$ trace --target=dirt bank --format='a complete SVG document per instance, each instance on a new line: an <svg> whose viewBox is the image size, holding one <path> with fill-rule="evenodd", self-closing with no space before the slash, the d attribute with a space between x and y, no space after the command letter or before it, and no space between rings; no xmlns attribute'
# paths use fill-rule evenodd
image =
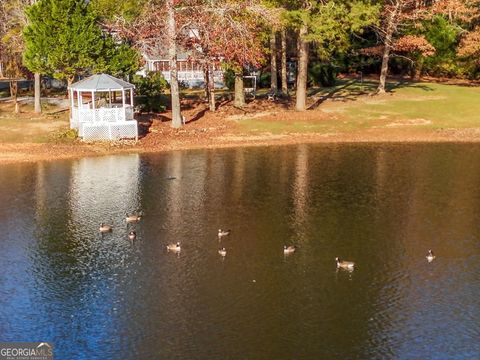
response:
<svg viewBox="0 0 480 360"><path fill-rule="evenodd" d="M51 135L68 128L67 116L51 119L34 119L26 122L29 113L23 113L21 122L0 123L0 145L0 164L54 160L124 153L150 153L189 149L222 148L245 146L273 146L306 143L344 143L433 142L480 142L480 127L470 126L461 128L432 126L430 120L413 118L409 119L390 118L375 122L367 127L358 124L350 126L349 120L342 116L342 104L331 100L319 109L314 109L301 113L294 111L288 101L272 103L265 100L251 102L244 110L235 109L228 101L222 104L216 113L209 112L204 104L184 104L187 122L182 129L171 129L169 114L155 115L144 115L139 117L141 137L138 143L130 141L111 143L86 143L76 140L68 140ZM380 101L379 98L365 100L371 103ZM29 134L20 138L15 133ZM44 140L29 141L30 137ZM14 135L5 136L10 130Z"/></svg>

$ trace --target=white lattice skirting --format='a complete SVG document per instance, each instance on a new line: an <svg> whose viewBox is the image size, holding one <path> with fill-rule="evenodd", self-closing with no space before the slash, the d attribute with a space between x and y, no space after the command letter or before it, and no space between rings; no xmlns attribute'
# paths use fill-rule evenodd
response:
<svg viewBox="0 0 480 360"><path fill-rule="evenodd" d="M133 120L129 120L129 121L97 123L80 123L79 130L79 136L84 140L118 140L122 139L135 138L135 140L138 140L138 126L137 121Z"/></svg>
<svg viewBox="0 0 480 360"><path fill-rule="evenodd" d="M137 121L133 119L133 109L128 108L124 110L116 108L110 109L81 109L73 108L72 113L72 117L70 120L70 127L78 129L79 135L83 140L112 140L129 139L133 138L138 141L138 125Z"/></svg>

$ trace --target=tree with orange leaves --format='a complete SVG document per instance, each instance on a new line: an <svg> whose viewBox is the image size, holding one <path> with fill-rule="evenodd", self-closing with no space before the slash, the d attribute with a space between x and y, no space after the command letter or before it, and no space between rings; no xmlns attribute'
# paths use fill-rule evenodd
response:
<svg viewBox="0 0 480 360"><path fill-rule="evenodd" d="M381 93L385 92L385 86L388 73L388 64L391 56L406 54L410 56L409 60L413 63L417 60L416 77L420 71L420 66L418 66L425 57L433 55L435 50L423 35L406 34L410 29L421 28L422 22L430 20L439 15L446 18L451 22L455 22L464 25L478 19L480 0L384 0L381 16L382 20L381 26L376 29L382 45L369 49L364 49L363 53L373 53L381 51L382 55L382 63L379 84L376 92ZM459 53L466 54L471 51L477 37L474 31L464 37Z"/></svg>
<svg viewBox="0 0 480 360"><path fill-rule="evenodd" d="M184 15L190 20L190 26L194 35L189 37L186 47L191 50L192 56L204 64L207 83L207 91L211 111L215 111L215 99L213 79L213 66L222 64L235 71L235 106L242 107L245 102L243 88L243 69L247 66L258 67L265 59L265 53L261 38L261 34L267 21L274 22L278 17L274 10L266 8L251 0L238 0L234 1L220 0L213 1L200 1L198 7L191 7Z"/></svg>
<svg viewBox="0 0 480 360"><path fill-rule="evenodd" d="M177 47L187 51L191 58L203 64L210 109L215 110L215 98L213 76L213 68L221 63L226 63L236 69L237 75L243 82L242 72L244 65L258 65L263 59L263 50L259 34L262 23L272 12L260 5L254 0L148 0L145 5L143 12L131 24L119 19L112 27L131 40L143 53L162 53L167 46L169 55L171 78L170 84L172 107L172 125L179 128L182 124L180 110L180 100L177 75ZM243 96L243 91L236 91L236 99Z"/></svg>
<svg viewBox="0 0 480 360"><path fill-rule="evenodd" d="M23 28L27 21L24 12L24 8L30 4L28 0L10 0L0 2L0 61L3 65L3 74L9 81L10 93L13 100L16 114L20 111L19 104L17 100L18 88L18 80L23 77L28 73L27 69L22 65L22 54L25 48L25 43L22 34Z"/></svg>
<svg viewBox="0 0 480 360"><path fill-rule="evenodd" d="M376 93L385 93L386 89L386 80L388 73L389 61L396 46L405 50L426 51L426 54L431 53L432 48L424 38L420 38L412 35L401 39L402 30L406 28L408 25L413 26L422 19L428 12L428 3L423 1L415 0L385 0L383 6L381 13L381 24L376 30L382 45L376 48L382 52L382 62L379 83Z"/></svg>

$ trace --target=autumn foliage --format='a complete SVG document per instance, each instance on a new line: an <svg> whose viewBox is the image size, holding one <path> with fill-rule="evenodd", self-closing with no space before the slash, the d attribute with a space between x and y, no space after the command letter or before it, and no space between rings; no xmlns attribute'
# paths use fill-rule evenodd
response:
<svg viewBox="0 0 480 360"><path fill-rule="evenodd" d="M424 36L409 35L405 35L394 41L392 49L394 53L403 54L419 54L423 56L431 56L435 54L435 48L426 40ZM384 46L382 45L366 48L359 50L362 55L371 56L381 56L384 50Z"/></svg>
<svg viewBox="0 0 480 360"><path fill-rule="evenodd" d="M461 41L458 52L459 56L463 57L467 57L476 56L480 55L480 28L478 27L464 36Z"/></svg>

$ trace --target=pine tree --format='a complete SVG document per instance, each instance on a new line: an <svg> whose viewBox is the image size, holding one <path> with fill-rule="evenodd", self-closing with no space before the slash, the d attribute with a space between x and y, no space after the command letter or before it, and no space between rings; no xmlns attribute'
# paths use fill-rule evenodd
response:
<svg viewBox="0 0 480 360"><path fill-rule="evenodd" d="M59 80L67 79L68 85L72 83L76 75L81 75L92 71L95 67L98 59L101 55L104 47L104 37L100 28L96 22L96 17L85 0L40 0L25 10L29 23L24 32L26 47L24 55L24 63L30 71L52 75Z"/></svg>
<svg viewBox="0 0 480 360"><path fill-rule="evenodd" d="M286 11L285 16L289 25L297 31L298 63L296 98L296 109L302 111L306 109L307 85L307 74L310 48L310 44L314 44L317 55L320 59L329 59L333 53L343 53L348 50L352 34L357 34L362 32L364 28L376 22L379 8L368 1L358 0L278 0L279 4L285 7Z"/></svg>

